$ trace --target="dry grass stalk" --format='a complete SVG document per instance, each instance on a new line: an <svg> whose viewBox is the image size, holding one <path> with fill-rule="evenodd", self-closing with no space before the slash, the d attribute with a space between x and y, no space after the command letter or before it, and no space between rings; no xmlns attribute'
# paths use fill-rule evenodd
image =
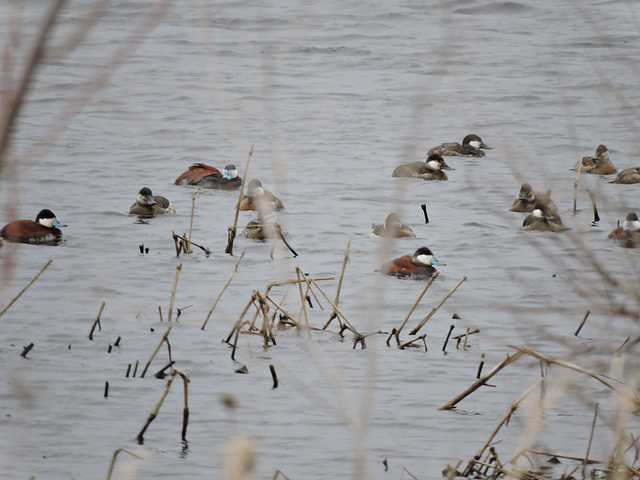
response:
<svg viewBox="0 0 640 480"><path fill-rule="evenodd" d="M307 329L309 328L308 315L307 317L306 304L305 300L307 296L303 294L302 287L302 281L306 282L308 286L309 284L308 280L305 274L301 270L300 266L298 265L295 270L296 270L296 274L298 279L298 285L301 303L301 313L303 313L305 322Z"/></svg>
<svg viewBox="0 0 640 480"><path fill-rule="evenodd" d="M408 346L414 346L415 342L419 342L421 339L424 345L425 351L428 351L426 341L426 334L422 335L407 341L399 345L398 346L399 349L403 349Z"/></svg>
<svg viewBox="0 0 640 480"><path fill-rule="evenodd" d="M167 330L163 335L161 340L152 354L145 367L142 373L140 378L144 378L146 372L153 360L157 354L163 343L167 344L169 355L169 359L171 362L171 350L169 341L167 336L171 333L172 325ZM135 372L134 375L135 377Z"/></svg>
<svg viewBox="0 0 640 480"><path fill-rule="evenodd" d="M352 240L349 238L348 244L345 251L341 272L339 279L335 298L334 302L337 306L339 303L339 301L342 283L344 275L346 269L346 265L349 258L349 254ZM331 314L330 318L324 326L323 329L324 331L329 325L333 319L337 318L337 313L334 308Z"/></svg>
<svg viewBox="0 0 640 480"><path fill-rule="evenodd" d="M105 480L110 480L115 466L116 459L119 453L121 452L125 452L139 459L143 459L144 458L134 453L123 447L120 447L114 451L111 462L110 463L108 472L106 477Z"/></svg>
<svg viewBox="0 0 640 480"><path fill-rule="evenodd" d="M419 303L433 282L438 276L439 272L436 271L433 275L429 280L420 294L410 309L400 326L396 330L398 336L402 330L407 322L411 315L417 307Z"/></svg>
<svg viewBox="0 0 640 480"><path fill-rule="evenodd" d="M233 244L235 239L240 206L242 199L244 195L244 185L248 174L248 170L253 151L254 146L252 145L249 152L242 179L241 186L237 203L236 208L233 226L228 228L228 242L225 252L233 256Z"/></svg>
<svg viewBox="0 0 640 480"><path fill-rule="evenodd" d="M183 379L184 389L184 397L183 420L183 426L182 428L181 439L186 442L186 434L188 423L189 414L188 399L188 385L190 382L190 380L186 374L180 369L172 369L172 373L175 374L177 373Z"/></svg>
<svg viewBox="0 0 640 480"><path fill-rule="evenodd" d="M574 334L574 336L578 336L578 335L581 330L587 319L590 314L590 310L587 310L579 326L576 330Z"/></svg>
<svg viewBox="0 0 640 480"><path fill-rule="evenodd" d="M281 307L281 305L274 301L270 296L266 295L265 299L272 303L276 308L278 310L282 312L295 326L299 326L298 322L285 310Z"/></svg>
<svg viewBox="0 0 640 480"><path fill-rule="evenodd" d="M591 426L590 435L584 460L582 466L582 473L583 479L585 476L585 471L591 447L598 411L599 404L597 401L595 404L593 421Z"/></svg>
<svg viewBox="0 0 640 480"><path fill-rule="evenodd" d="M284 474L281 470L277 469L276 470L272 480L276 480L279 474L287 480L291 480L288 476Z"/></svg>
<svg viewBox="0 0 640 480"><path fill-rule="evenodd" d="M467 278L466 276L463 276L459 282L449 291L436 307L432 308L432 309L414 328L410 333L411 335L415 335L426 323L437 311L445 302L455 291Z"/></svg>
<svg viewBox="0 0 640 480"><path fill-rule="evenodd" d="M44 271L53 261L53 259L49 259L48 261L42 268L31 280L10 302L0 313L0 317L8 310L29 287L33 284Z"/></svg>
<svg viewBox="0 0 640 480"><path fill-rule="evenodd" d="M582 168L582 160L584 152L584 149L581 151L579 164L576 179L573 188L574 192L573 209L573 213L574 217L576 215L577 207L577 194L579 182L579 180Z"/></svg>
<svg viewBox="0 0 640 480"><path fill-rule="evenodd" d="M487 374L473 384L463 392L447 403L438 409L440 410L447 410L453 408L458 403L487 382L491 378L506 366L525 355L525 352L517 352L516 354L506 357L502 362L497 365Z"/></svg>
<svg viewBox="0 0 640 480"><path fill-rule="evenodd" d="M324 291L320 288L315 279L310 279L311 283L316 287L328 302L340 316L344 322L347 328L351 331L356 335L361 336L361 335L354 326L350 323L342 312L334 302L328 297Z"/></svg>
<svg viewBox="0 0 640 480"><path fill-rule="evenodd" d="M243 251L238 259L235 264L229 277L212 306L200 330L204 330L216 306L222 295L231 282L236 272L240 262L245 254L245 251Z"/></svg>
<svg viewBox="0 0 640 480"><path fill-rule="evenodd" d="M209 248L196 243L191 241L190 236L188 239L183 235L179 235L172 231L172 235L174 242L176 250L176 256L179 256L181 252L192 253L190 248L191 244L197 247L204 251L207 258L211 252Z"/></svg>
<svg viewBox="0 0 640 480"><path fill-rule="evenodd" d="M96 327L97 326L99 326L99 330L101 330L100 319L102 313L105 306L105 302L103 301L96 319L95 320L92 326L88 337L91 342L93 339L93 334Z"/></svg>
<svg viewBox="0 0 640 480"><path fill-rule="evenodd" d="M281 226L276 223L273 226L276 234L274 238L270 252L270 258L273 259L273 254L275 249L275 245L278 238L282 240L286 247L290 250L294 257L294 258L298 256L297 252L293 249L287 241L283 234Z"/></svg>
<svg viewBox="0 0 640 480"><path fill-rule="evenodd" d="M190 219L189 235L188 238L187 249L188 249L186 253L191 253L190 244L191 244L192 230L193 222L195 207L195 201L196 195L199 190L199 187L195 187L197 188L192 192L191 196L192 198L192 205Z"/></svg>
<svg viewBox="0 0 640 480"><path fill-rule="evenodd" d="M168 322L172 322L172 316L173 308L175 297L177 286L179 275L183 264L179 264L176 268L176 274L175 272L174 282L172 290L169 309L168 316Z"/></svg>

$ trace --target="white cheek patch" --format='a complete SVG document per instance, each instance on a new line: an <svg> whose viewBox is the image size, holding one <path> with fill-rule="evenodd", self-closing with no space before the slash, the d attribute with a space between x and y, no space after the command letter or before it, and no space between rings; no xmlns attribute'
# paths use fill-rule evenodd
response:
<svg viewBox="0 0 640 480"><path fill-rule="evenodd" d="M543 218L544 216L543 211L539 209L535 209L532 213L533 216L537 218Z"/></svg>
<svg viewBox="0 0 640 480"><path fill-rule="evenodd" d="M416 258L417 261L421 263L426 265L430 265L432 263L433 257L432 255L418 255Z"/></svg>
<svg viewBox="0 0 640 480"><path fill-rule="evenodd" d="M427 163L427 164L430 169L435 170L435 171L440 170L440 166L439 162L435 161L436 160L432 160Z"/></svg>
<svg viewBox="0 0 640 480"><path fill-rule="evenodd" d="M468 144L470 145L474 148L476 149L480 149L481 144L482 143L475 140L473 141L472 141Z"/></svg>
<svg viewBox="0 0 640 480"><path fill-rule="evenodd" d="M637 221L625 221L623 224L623 228L626 230L635 231L640 230L640 221L635 220Z"/></svg>
<svg viewBox="0 0 640 480"><path fill-rule="evenodd" d="M39 223L48 228L51 228L53 225L54 219L46 218L41 218L39 221Z"/></svg>

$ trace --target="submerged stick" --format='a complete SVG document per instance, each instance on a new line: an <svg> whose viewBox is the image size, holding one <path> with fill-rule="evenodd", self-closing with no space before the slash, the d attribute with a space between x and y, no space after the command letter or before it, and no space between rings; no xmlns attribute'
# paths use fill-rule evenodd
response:
<svg viewBox="0 0 640 480"><path fill-rule="evenodd" d="M438 409L440 410L448 410L454 407L458 403L483 385L491 378L506 366L525 355L525 353L520 351L512 355L506 357L502 362L497 365L487 374L475 382L463 392L447 403Z"/></svg>
<svg viewBox="0 0 640 480"><path fill-rule="evenodd" d="M574 336L578 336L578 335L581 330L587 319L590 314L590 310L587 310L579 326L576 331L575 330Z"/></svg>
<svg viewBox="0 0 640 480"><path fill-rule="evenodd" d="M172 235L175 243L177 244L178 239L182 240L183 243L188 243L190 247L190 245L192 245L197 247L204 251L207 256L210 255L211 252L208 247L204 247L204 246L191 241L190 237L189 239L188 239L172 231ZM188 252L184 252L187 253L191 253L190 251ZM178 251L178 255L179 255L179 251L177 250Z"/></svg>
<svg viewBox="0 0 640 480"><path fill-rule="evenodd" d="M276 373L275 368L273 364L270 364L269 367L272 377L273 381L273 387L274 389L278 387L279 381L278 383L278 378Z"/></svg>
<svg viewBox="0 0 640 480"><path fill-rule="evenodd" d="M164 342L168 342L168 336L173 326L169 326L169 327L165 333L164 333L162 338L155 350L152 354L145 367L142 373L140 378L144 378L145 375L147 370ZM136 363L136 367L137 369L137 365ZM135 372L134 375L135 377Z"/></svg>
<svg viewBox="0 0 640 480"><path fill-rule="evenodd" d="M238 259L235 264L229 277L227 281L220 292L208 314L200 330L204 330L208 322L211 315L222 295L231 282L236 272L240 262L245 254L245 251L243 251Z"/></svg>
<svg viewBox="0 0 640 480"><path fill-rule="evenodd" d="M228 241L225 252L233 256L233 245L236 234L236 231L240 205L243 197L244 186L248 173L249 164L253 153L253 144L248 154L248 157L243 175L237 203L236 208L233 226L228 228Z"/></svg>
<svg viewBox="0 0 640 480"><path fill-rule="evenodd" d="M347 262L349 258L349 254L352 239L349 239L347 247L345 251L341 272L339 279L335 298L334 303L338 306L339 301L342 283L346 267ZM327 328L333 319L337 317L337 313L334 308L331 314L329 319L325 325L324 324L323 331Z"/></svg>
<svg viewBox="0 0 640 480"><path fill-rule="evenodd" d="M52 257L33 278L11 301L0 313L0 318L15 302L38 278L44 271L53 261Z"/></svg>
<svg viewBox="0 0 640 480"><path fill-rule="evenodd" d="M454 325L451 325L448 333L442 348L443 353L444 352L446 351L446 347L450 338L452 332L455 327ZM467 328L467 332L469 331Z"/></svg>
<svg viewBox="0 0 640 480"><path fill-rule="evenodd" d="M467 278L466 276L463 276L459 282L449 291L436 307L432 308L432 309L414 328L410 333L411 335L415 335L426 323L437 311L444 303L455 291Z"/></svg>
<svg viewBox="0 0 640 480"><path fill-rule="evenodd" d="M136 437L139 444L142 444L144 440L143 437L144 434L153 420L156 418L160 408L166 396L167 395L176 373L173 369L165 387L156 405L150 414L145 424L142 429Z"/></svg>
<svg viewBox="0 0 640 480"><path fill-rule="evenodd" d="M594 217L594 221L593 219L592 225L596 226L595 225L600 219L596 206L595 195L591 190L587 189L588 194L589 194L593 209Z"/></svg>
<svg viewBox="0 0 640 480"><path fill-rule="evenodd" d="M280 225L276 223L274 226L276 231L277 237L275 238L280 238L287 247L291 252L293 254L294 258L298 256L297 252L292 248L285 238ZM270 258L274 259L273 258L273 246L270 253ZM275 245L275 240L274 242L274 247Z"/></svg>
<svg viewBox="0 0 640 480"><path fill-rule="evenodd" d="M186 434L188 423L189 414L188 399L188 385L190 382L190 380L186 374L181 370L176 368L171 370L173 375L178 374L183 379L184 389L184 397L183 420L183 424L181 436L182 441L186 441Z"/></svg>
<svg viewBox="0 0 640 480"><path fill-rule="evenodd" d="M425 222L425 224L428 224L429 222L429 218L427 213L426 204L422 203L424 204L421 204L421 208L424 214Z"/></svg>
<svg viewBox="0 0 640 480"><path fill-rule="evenodd" d="M432 284L434 280L438 277L439 273L440 272L436 271L429 280L420 294L410 309L408 313L400 326L396 331L396 335L399 335L408 320L413 312L417 307L422 298Z"/></svg>
<svg viewBox="0 0 640 480"><path fill-rule="evenodd" d="M96 319L93 324L92 326L88 337L91 342L93 339L93 334L96 327L96 325L98 325L100 330L101 330L100 321L100 317L103 310L105 306L105 302L103 301Z"/></svg>
<svg viewBox="0 0 640 480"><path fill-rule="evenodd" d="M577 205L577 194L579 182L580 175L582 168L582 161L584 150L584 149L581 151L579 165L577 174L576 179L574 183L574 194L573 209L573 213L574 217L576 215Z"/></svg>
<svg viewBox="0 0 640 480"><path fill-rule="evenodd" d="M119 453L123 451L139 459L143 459L144 458L130 451L123 447L119 447L121 448L116 449L112 457L107 475L105 480L110 480L114 469L116 459Z"/></svg>
<svg viewBox="0 0 640 480"><path fill-rule="evenodd" d="M26 358L26 356L34 346L34 344L32 341L30 344L25 347L20 355L24 358Z"/></svg>
<svg viewBox="0 0 640 480"><path fill-rule="evenodd" d="M168 322L171 322L172 318L173 307L174 303L177 286L179 275L182 267L182 263L176 267L176 271L174 279L173 289L172 290L169 309L168 318Z"/></svg>

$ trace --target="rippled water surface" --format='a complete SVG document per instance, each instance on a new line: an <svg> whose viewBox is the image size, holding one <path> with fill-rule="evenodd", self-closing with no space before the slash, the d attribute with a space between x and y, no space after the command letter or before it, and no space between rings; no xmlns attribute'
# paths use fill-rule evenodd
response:
<svg viewBox="0 0 640 480"><path fill-rule="evenodd" d="M519 344L605 372L615 349L628 336L635 338L637 326L608 309L626 298L599 277L592 256L621 284L637 288L638 254L607 241L607 233L630 211L640 209L638 185L613 185L608 178L581 175L577 198L578 214L572 215L575 172L570 171L582 151L589 155L603 142L619 170L638 165L640 29L637 6L629 1L490 2L467 0L440 2L181 2L158 12L156 2L112 1L77 47L61 57L53 56L39 69L16 126L11 160L0 173L1 222L33 217L46 206L66 225L63 244L55 247L5 244L1 251L0 305L6 305L52 257L53 263L0 319L0 468L3 478L104 478L113 452L122 445L144 457L143 461L121 453L115 473L120 478L221 478L225 448L235 434L248 434L256 440L255 477L271 479L278 468L290 478L401 478L403 467L421 478L438 477L445 466L472 458L514 400L540 377L540 368L533 358L518 360L450 412L437 409L474 382L481 360L487 373ZM173 185L173 180L194 161L221 167L233 162L244 176L250 146L254 145L247 178L258 178L286 204L277 217L297 258L279 243L270 259L271 244L236 238L234 256L226 255L227 228L233 224L238 192L204 190L196 195L192 239L212 250L177 257L171 233L189 231L193 187ZM254 290L263 292L271 282L294 278L296 265L312 277L335 277L318 283L333 298L349 239L351 248L340 297L340 310L366 338L366 349L354 348L351 332L341 338L336 320L323 332L332 308L318 291L307 314L312 330L277 330L277 344L264 350L260 336L241 335L233 362L226 340ZM594 380L553 367L550 399L535 448L579 456L585 453L595 400L609 406L609 392ZM389 332L400 325L425 283L387 278L376 271L385 260L412 252L426 244L446 265L407 323L401 340L463 277L467 278L422 329L429 350L385 345ZM495 148L482 159L450 158L447 183L390 177L395 165L423 159L428 148L474 132ZM170 333L171 357L190 378L187 442L180 441L184 389L178 377L140 446L135 439L167 384L152 375L169 362L164 345L143 379L139 374L166 331L171 290L181 264L174 306L182 310ZM559 234L522 232L523 214L507 212L523 180L542 191L549 188L569 231ZM10 75L17 79L44 14L41 2L28 1L16 8L0 5L1 33L18 32ZM126 213L143 185L171 199L178 214L141 221ZM539 417L521 408L500 434L499 455L506 462ZM68 3L49 44L60 48L92 13L89 0ZM381 223L389 212L396 211L418 236L389 243L368 236L372 222ZM606 407L590 455L603 460L609 456L615 413ZM275 287L270 295L303 320L297 288ZM242 251L246 253L204 331L200 328ZM441 348L452 324L454 336L477 328L465 351L451 340L444 355ZM601 220L594 225L588 191L595 193ZM592 312L579 337L573 335L587 308ZM87 338L102 303L101 328ZM268 365L274 365L280 382L274 390ZM254 218L251 212L239 212L239 226ZM234 409L220 401L225 394L236 400ZM25 359L19 355L31 341L35 346ZM140 361L136 378L125 373ZM425 225L422 204L426 203L430 221Z"/></svg>

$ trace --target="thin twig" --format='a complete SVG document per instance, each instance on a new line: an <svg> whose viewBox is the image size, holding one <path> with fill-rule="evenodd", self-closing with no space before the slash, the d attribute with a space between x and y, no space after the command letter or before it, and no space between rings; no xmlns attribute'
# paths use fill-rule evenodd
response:
<svg viewBox="0 0 640 480"><path fill-rule="evenodd" d="M172 316L173 308L175 297L178 281L180 272L182 267L182 263L176 267L176 271L174 279L173 289L172 290L169 309L168 316L168 322L172 322Z"/></svg>
<svg viewBox="0 0 640 480"><path fill-rule="evenodd" d="M432 308L432 309L414 328L410 333L411 335L415 335L437 311L444 303L455 291L467 278L466 276L463 276L459 282L449 291L436 307Z"/></svg>
<svg viewBox="0 0 640 480"><path fill-rule="evenodd" d="M235 264L229 277L212 306L200 330L204 330L208 322L211 315L222 295L231 282L244 255L245 255L245 251L243 251L238 259Z"/></svg>
<svg viewBox="0 0 640 480"><path fill-rule="evenodd" d="M422 298L426 293L429 288L432 284L434 280L438 277L439 273L440 272L436 271L429 280L420 294L410 309L405 318L400 326L396 331L396 334L399 335L408 320L413 312L417 307Z"/></svg>
<svg viewBox="0 0 640 480"><path fill-rule="evenodd" d="M31 280L11 301L0 313L0 318L15 302L38 278L44 271L53 261L53 259L49 259L47 263L42 268Z"/></svg>
<svg viewBox="0 0 640 480"><path fill-rule="evenodd" d="M159 350L163 343L167 342L168 345L168 336L172 328L172 324L164 334L161 340L152 354L145 367L142 373L140 378L144 378L145 374L151 363L157 354Z"/></svg>
<svg viewBox="0 0 640 480"><path fill-rule="evenodd" d="M599 404L597 401L595 404L594 415L591 428L590 435L585 456L583 463L582 470L582 475L585 479L585 471L587 464L593 437L598 410Z"/></svg>
<svg viewBox="0 0 640 480"><path fill-rule="evenodd" d="M125 452L139 459L143 459L144 458L130 451L123 447L121 447L115 450L110 463L108 473L105 480L110 480L115 466L116 459L119 453L121 452Z"/></svg>
<svg viewBox="0 0 640 480"><path fill-rule="evenodd" d="M574 184L574 194L573 209L573 213L574 217L576 215L577 207L577 194L579 182L579 180L582 168L582 160L584 152L584 148L581 152L577 175Z"/></svg>
<svg viewBox="0 0 640 480"><path fill-rule="evenodd" d="M89 340L92 341L93 339L93 334L95 329L97 325L100 326L100 331L101 329L100 322L100 318L102 313L105 306L105 302L103 301L96 319L93 324L90 331L89 336Z"/></svg>
<svg viewBox="0 0 640 480"><path fill-rule="evenodd" d="M229 227L228 232L228 243L225 252L233 256L233 245L236 234L237 223L238 219L240 206L243 196L245 182L248 174L248 170L250 162L253 152L253 144L248 154L248 157L243 175L237 203L233 225L233 227Z"/></svg>

